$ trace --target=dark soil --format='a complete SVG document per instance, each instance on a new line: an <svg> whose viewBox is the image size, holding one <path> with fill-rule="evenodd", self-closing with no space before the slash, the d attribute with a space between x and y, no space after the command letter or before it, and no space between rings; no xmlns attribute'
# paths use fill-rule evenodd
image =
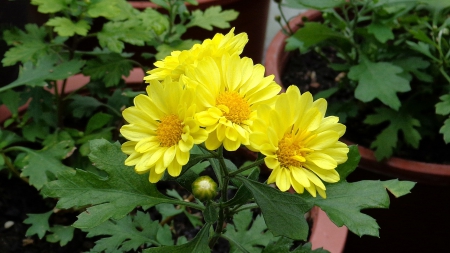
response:
<svg viewBox="0 0 450 253"><path fill-rule="evenodd" d="M341 59L337 57L335 52L330 49L324 49L323 56L313 51L301 55L298 51L292 53L286 66L282 81L283 84L292 84L297 85L302 93L308 91L314 95L324 90L339 86L349 86L349 82L344 73L334 70L330 67L330 63L342 63ZM423 135L418 149L405 145L402 146L393 154L398 157L419 161L446 164L450 164L450 145L446 145L441 134L436 135L439 131L438 127L426 130L419 128L418 131ZM345 119L341 118L340 122L344 123L347 127L345 139L366 147L370 147L372 141L375 140L375 136L381 132L386 125L370 126L362 123L368 113L373 113L374 104L365 104L354 99L350 106L361 108L364 113L360 113L353 117L349 117ZM343 103L348 103L353 97L353 90L344 88L337 93L328 98L329 112L333 105L338 105ZM430 106L432 111L423 112L419 115L414 115L420 122L422 126L427 127L430 115L435 115L434 106ZM426 99L417 98L420 103L425 103ZM403 137L401 132L398 137L400 141ZM427 149L427 153L422 151Z"/></svg>

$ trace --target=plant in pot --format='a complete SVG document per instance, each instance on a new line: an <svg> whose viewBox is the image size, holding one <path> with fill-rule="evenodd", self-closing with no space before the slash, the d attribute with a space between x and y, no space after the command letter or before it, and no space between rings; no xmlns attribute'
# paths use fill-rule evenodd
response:
<svg viewBox="0 0 450 253"><path fill-rule="evenodd" d="M197 11L194 15L185 8L185 1L157 1L163 8L171 5L166 14L162 14L152 9L136 10L126 0L106 1L41 1L31 1L48 20L41 26L34 24L27 24L24 30L12 28L4 31L2 38L9 47L2 59L3 66L20 65L20 73L17 79L0 87L0 120L1 124L0 165L2 177L16 177L40 191L45 183L56 178L58 172L72 168L82 168L88 171L98 171L91 164L88 158L90 140L100 138L112 141L119 138L118 126L122 120L121 110L131 104L136 89L142 90L144 86L143 79L144 73L156 57L164 57L176 48L187 48L199 41L180 38L187 30L200 24L204 28L229 27L229 21L234 19L238 14L232 10L223 11L214 6L215 12L220 15L212 20L206 16L204 11ZM2 242L0 252L22 251L22 238L26 232L13 229L19 227L26 230L23 226L17 225L4 233L0 237L11 239ZM1 221L19 223L25 218L23 213L16 211L17 207L1 201ZM47 241L58 241L58 235L67 235L60 241L61 245L68 243L67 237L74 233L69 227L62 229L58 226L47 229ZM147 62L138 62L132 59L133 52L123 49L130 45L148 49ZM45 237L45 230L36 230L40 224L45 224L51 215L47 214L34 221L26 236L37 234L39 238ZM53 208L55 203L50 203L46 210ZM26 207L33 206L33 202L29 202ZM4 248L5 244L14 246ZM194 5L196 1L188 1ZM16 193L10 192L10 197Z"/></svg>
<svg viewBox="0 0 450 253"><path fill-rule="evenodd" d="M301 23L301 29L292 24L284 29L287 34L286 50L299 50L302 55L313 54L325 61L325 68L314 72L313 81L308 81L309 88L316 86L317 97L327 97L330 101L330 111L339 116L351 129L344 138L359 145L363 159L360 166L389 175L430 183L448 184L450 180L450 169L445 166L450 148L447 144L450 140L448 95L450 80L448 72L449 50L448 14L450 5L441 1L424 2L420 1L323 1L315 3L304 0L289 0L281 3L293 7L300 7L316 10L296 19ZM332 71L328 84L322 83L319 90L316 82L320 75ZM308 16L316 18L308 21ZM363 146L373 148L373 152Z"/></svg>

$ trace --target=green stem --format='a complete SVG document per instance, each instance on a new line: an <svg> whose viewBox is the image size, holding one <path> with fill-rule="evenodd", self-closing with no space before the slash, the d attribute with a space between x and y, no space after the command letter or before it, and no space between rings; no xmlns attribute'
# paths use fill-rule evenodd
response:
<svg viewBox="0 0 450 253"><path fill-rule="evenodd" d="M249 209L259 208L258 204L256 203L248 203L250 204L246 204L232 210L232 213L237 213L244 210Z"/></svg>
<svg viewBox="0 0 450 253"><path fill-rule="evenodd" d="M286 26L289 31L285 31L284 27L282 25L283 32L290 34L288 35L293 35L294 33L291 28L288 21L285 16L282 9L281 2L282 1L278 2L277 6L279 10L281 18L282 18L283 22L287 23L286 24Z"/></svg>
<svg viewBox="0 0 450 253"><path fill-rule="evenodd" d="M232 177L245 171L251 169L260 165L264 163L264 158L257 160L250 164L239 169L235 171L233 171L229 173L229 177Z"/></svg>
<svg viewBox="0 0 450 253"><path fill-rule="evenodd" d="M202 211L206 210L205 209L205 206L200 205L192 202L183 201L172 199L169 201L165 203L169 203L184 206L196 209Z"/></svg>
<svg viewBox="0 0 450 253"><path fill-rule="evenodd" d="M225 235L221 235L221 237L227 240L237 247L241 252L246 253L251 253L245 249L239 242L237 242L232 238L228 237Z"/></svg>

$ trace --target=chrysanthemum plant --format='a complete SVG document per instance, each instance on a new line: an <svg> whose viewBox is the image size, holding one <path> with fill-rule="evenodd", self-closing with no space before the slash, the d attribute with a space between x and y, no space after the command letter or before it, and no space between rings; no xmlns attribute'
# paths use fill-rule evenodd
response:
<svg viewBox="0 0 450 253"><path fill-rule="evenodd" d="M342 62L330 64L330 67L344 74L337 85L318 96L348 97L332 105L334 113L343 118L355 119L364 123L357 126L368 140L368 144L375 150L376 157L381 160L395 155L430 162L444 162L449 151L450 133L450 99L450 38L449 25L450 1L426 1L414 0L406 1L384 0L341 0L335 1L285 0L276 2L291 7L323 11L323 20L305 20L304 27L293 33L286 30L290 34L287 50L299 50L303 53L313 50L326 57L325 49L333 48ZM423 152L437 146L446 152Z"/></svg>
<svg viewBox="0 0 450 253"><path fill-rule="evenodd" d="M139 249L143 252L210 252L215 248L229 247L230 252L325 252L321 249L312 250L308 240L309 226L305 216L315 205L324 210L336 225L345 226L358 235L378 236L378 226L375 220L360 211L367 208L387 208L390 202L387 190L397 197L408 193L415 183L399 180L347 182L346 178L357 167L359 160L358 149L338 141L346 129L337 116L326 116L327 103L325 99L313 100L311 93L302 93L294 85L281 94L281 87L273 81L273 76L264 77L265 68L259 64L254 65L250 58L240 56L248 39L245 33L235 35L231 32L194 45L190 50L177 51L155 64L156 68L148 71L146 93L135 96L133 105L122 111L125 124L119 129L126 141L121 143L100 139L90 141L89 158L98 171L94 172L83 169L65 170L57 173L57 179L45 184L42 191L44 196L59 199L57 208L82 210L73 226L87 232L88 237L100 236L92 252L126 252ZM251 158L242 155L246 148L256 154ZM262 174L259 167L264 163L268 172Z"/></svg>

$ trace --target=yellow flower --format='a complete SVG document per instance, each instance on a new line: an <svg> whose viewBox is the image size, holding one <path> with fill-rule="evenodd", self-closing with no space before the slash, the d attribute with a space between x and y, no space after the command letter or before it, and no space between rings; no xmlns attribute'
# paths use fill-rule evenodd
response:
<svg viewBox="0 0 450 253"><path fill-rule="evenodd" d="M297 86L290 86L285 93L280 95L273 107L262 105L258 111L258 120L254 122L253 131L250 135L250 142L252 149L259 151L266 156L265 163L272 171L268 179L268 183L275 183L281 191L286 191L292 186L297 193L303 193L305 188L314 198L317 192L326 199L326 188L322 181L332 183L340 181L339 175L335 169L337 165L347 161L348 146L338 140L345 132L345 125L338 123L339 118L334 116L324 117L327 106L326 100L320 99L313 101L312 95L308 92L301 94Z"/></svg>
<svg viewBox="0 0 450 253"><path fill-rule="evenodd" d="M183 79L188 86L196 87L196 94L198 97L198 104L201 110L195 117L204 128L210 133L205 143L206 147L211 150L217 149L222 143L226 150L231 151L238 149L241 144L249 145L249 138L250 128L257 114L256 109L260 104L269 103L273 103L281 87L273 81L273 76L264 77L264 68L261 64L254 65L251 59L245 57L241 59L237 54L232 55L224 54L219 61L209 57L199 61L196 68L189 69Z"/></svg>
<svg viewBox="0 0 450 253"><path fill-rule="evenodd" d="M147 95L138 95L134 100L134 106L128 108L123 111L123 117L129 124L122 126L120 132L125 138L129 140L122 145L122 151L130 156L124 161L127 166L135 166L136 173L143 173L150 172L149 181L155 183L159 181L167 168L169 174L174 177L179 175L183 166L189 161L190 155L189 151L191 150L194 144L199 144L205 141L208 135L205 129L200 128L194 118L196 111L195 99L193 90L188 88L184 88L182 84L166 85L157 81L151 81L151 83L147 88ZM164 83L171 83L171 79L166 79Z"/></svg>
<svg viewBox="0 0 450 253"><path fill-rule="evenodd" d="M173 51L170 56L165 57L163 60L158 61L154 64L157 68L148 71L149 76L144 77L147 83L151 80L163 80L170 75L173 81L178 81L181 75L185 73L187 67L194 65L199 61L206 57L220 58L224 54L241 54L245 45L248 41L248 37L246 33L241 33L235 36L234 28L227 34L225 35L217 33L213 38L204 40L202 44L196 44L189 50L177 51Z"/></svg>

